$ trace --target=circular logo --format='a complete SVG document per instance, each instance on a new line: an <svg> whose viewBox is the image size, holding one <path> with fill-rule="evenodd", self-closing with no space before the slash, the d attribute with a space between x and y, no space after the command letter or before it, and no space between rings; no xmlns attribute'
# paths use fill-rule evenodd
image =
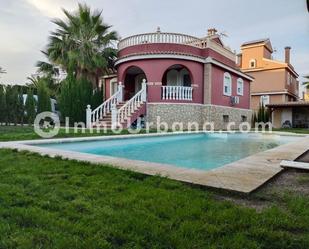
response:
<svg viewBox="0 0 309 249"><path fill-rule="evenodd" d="M42 112L37 115L34 122L34 130L36 134L43 138L51 138L55 136L59 133L60 127L60 120L58 115L54 113L50 112Z"/></svg>

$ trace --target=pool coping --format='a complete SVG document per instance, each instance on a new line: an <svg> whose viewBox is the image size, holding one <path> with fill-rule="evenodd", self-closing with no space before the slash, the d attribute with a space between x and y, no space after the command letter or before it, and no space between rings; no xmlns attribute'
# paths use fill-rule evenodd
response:
<svg viewBox="0 0 309 249"><path fill-rule="evenodd" d="M269 150L255 154L239 160L208 171L195 169L181 168L173 165L149 162L106 156L102 156L71 151L67 151L48 148L35 146L44 143L58 143L69 142L92 141L118 139L144 137L169 136L184 134L197 134L206 132L178 132L174 133L159 133L126 135L98 136L87 137L68 138L41 140L29 140L9 142L0 142L0 148L16 149L19 151L29 151L37 153L41 155L47 155L51 157L61 157L65 159L81 161L99 165L103 164L122 169L129 170L149 175L159 175L184 182L215 188L222 189L244 193L249 193L255 190L285 169L280 166L281 161L293 161L306 151L309 150L309 136L304 134L297 134L282 132L263 133L259 132L248 132L251 133L266 135L296 136L301 137L298 141L285 144ZM219 132L221 134L227 132Z"/></svg>

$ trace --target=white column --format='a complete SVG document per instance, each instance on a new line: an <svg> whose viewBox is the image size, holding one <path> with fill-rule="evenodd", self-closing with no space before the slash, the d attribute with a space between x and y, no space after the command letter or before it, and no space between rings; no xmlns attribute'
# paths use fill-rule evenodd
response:
<svg viewBox="0 0 309 249"><path fill-rule="evenodd" d="M88 129L92 127L92 123L91 116L92 112L91 107L90 105L87 105L86 114L86 126Z"/></svg>
<svg viewBox="0 0 309 249"><path fill-rule="evenodd" d="M117 97L118 103L121 102L123 102L123 87L122 82L119 82L118 87L118 89L119 93Z"/></svg>
<svg viewBox="0 0 309 249"><path fill-rule="evenodd" d="M142 91L143 89L141 96L141 100L142 102L146 102L147 96L147 86L146 79L143 79L142 86Z"/></svg>
<svg viewBox="0 0 309 249"><path fill-rule="evenodd" d="M116 104L112 104L111 109L112 125L112 129L115 129L117 126L117 116L118 112L117 109Z"/></svg>

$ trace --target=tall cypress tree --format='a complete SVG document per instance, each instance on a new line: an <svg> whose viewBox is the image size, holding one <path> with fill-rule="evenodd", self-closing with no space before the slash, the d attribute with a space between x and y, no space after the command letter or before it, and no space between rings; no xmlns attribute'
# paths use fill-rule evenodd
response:
<svg viewBox="0 0 309 249"><path fill-rule="evenodd" d="M36 114L36 100L34 98L33 94L33 90L31 89L30 88L27 92L27 96L25 104L26 118L27 121L29 125L33 124Z"/></svg>
<svg viewBox="0 0 309 249"><path fill-rule="evenodd" d="M7 108L6 112L8 117L8 123L14 123L16 126L18 119L17 120L18 115L18 107L17 109L18 103L18 91L17 86L7 86L6 89L6 103Z"/></svg>
<svg viewBox="0 0 309 249"><path fill-rule="evenodd" d="M25 110L24 105L23 90L21 86L18 93L17 107L17 111L18 123L22 125L24 124L24 112Z"/></svg>
<svg viewBox="0 0 309 249"><path fill-rule="evenodd" d="M7 121L6 114L7 116L6 110L7 112L6 102L5 87L1 85L0 86L0 125L2 125L2 124L7 122Z"/></svg>
<svg viewBox="0 0 309 249"><path fill-rule="evenodd" d="M44 112L47 111L51 111L51 102L49 92L48 90L44 79L40 79L42 80L40 81L37 89L38 99L38 113Z"/></svg>

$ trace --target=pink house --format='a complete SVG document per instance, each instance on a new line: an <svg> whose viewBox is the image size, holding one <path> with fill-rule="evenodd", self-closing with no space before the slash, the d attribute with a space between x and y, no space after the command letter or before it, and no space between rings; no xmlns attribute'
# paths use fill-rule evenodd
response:
<svg viewBox="0 0 309 249"><path fill-rule="evenodd" d="M120 41L118 45L119 50L116 64L117 74L103 77L102 82L106 100L100 107L92 111L88 121L90 125L101 123L112 125L116 122L128 126L140 116L145 117L148 122L152 122L155 127L158 117L170 126L176 122L182 122L186 129L189 122L196 122L200 128L205 122L215 122L215 129L225 129L228 122L233 122L237 125L246 121L250 122L252 114L250 108L250 82L254 79L246 74L241 72L236 65L236 55L223 44L215 29L208 30L208 35L203 38L199 38L187 35L174 33L162 33L159 28L156 33L149 33L131 36Z"/></svg>

